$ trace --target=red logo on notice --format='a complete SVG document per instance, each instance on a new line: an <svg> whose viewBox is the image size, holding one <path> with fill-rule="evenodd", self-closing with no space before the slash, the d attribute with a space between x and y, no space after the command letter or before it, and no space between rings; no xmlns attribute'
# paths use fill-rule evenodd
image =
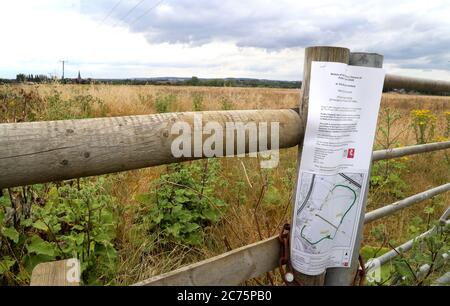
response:
<svg viewBox="0 0 450 306"><path fill-rule="evenodd" d="M353 159L355 154L355 150L354 148L350 148L348 149L347 158L352 159Z"/></svg>

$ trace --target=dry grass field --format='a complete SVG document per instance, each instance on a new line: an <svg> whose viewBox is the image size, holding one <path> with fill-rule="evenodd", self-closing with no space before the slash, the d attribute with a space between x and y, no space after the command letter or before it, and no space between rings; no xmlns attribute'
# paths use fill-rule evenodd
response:
<svg viewBox="0 0 450 306"><path fill-rule="evenodd" d="M105 176L109 183L107 192L116 199L120 207L120 215L114 244L118 256L114 277L108 279L105 283L118 284L129 284L176 268L277 234L282 224L289 222L293 185L295 178L297 147L281 151L280 164L276 169L260 169L256 158L226 158L215 161L198 161L186 164L195 164L201 170L213 166L220 170L213 173L212 195L226 204L219 221L204 228L205 236L202 245L192 245L176 242L161 245L159 240L142 229L143 219L148 207L142 205L139 196L155 188L153 183L170 170L167 165ZM6 97L0 114L0 123L18 121L147 114L165 111L177 112L197 110L293 108L298 105L300 90L241 88L97 85L25 85L17 87L2 87L0 93L16 91L28 96L35 104L28 105L28 109L16 104L6 104ZM383 97L378 122L378 129L375 150L416 144L421 136L427 142L441 141L448 137L450 102L450 97L385 93ZM442 152L431 153L375 163L368 206L372 210L395 201L450 181L449 150ZM450 201L450 194L448 193L366 226L364 245L377 248L404 241L429 225L429 221L437 218ZM415 131L412 125L416 119L426 121L423 135ZM370 234L382 231L389 240L383 243ZM249 283L266 283L271 281L266 275ZM413 110L430 110L423 119L421 113L412 113ZM279 281L279 276L272 274L275 283ZM96 177L83 180L96 181Z"/></svg>

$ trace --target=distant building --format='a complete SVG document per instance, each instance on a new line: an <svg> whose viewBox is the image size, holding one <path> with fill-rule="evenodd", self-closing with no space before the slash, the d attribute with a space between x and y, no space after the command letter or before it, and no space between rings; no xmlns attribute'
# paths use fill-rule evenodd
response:
<svg viewBox="0 0 450 306"><path fill-rule="evenodd" d="M83 79L81 77L80 71L78 71L77 83L80 83L78 84L82 83Z"/></svg>

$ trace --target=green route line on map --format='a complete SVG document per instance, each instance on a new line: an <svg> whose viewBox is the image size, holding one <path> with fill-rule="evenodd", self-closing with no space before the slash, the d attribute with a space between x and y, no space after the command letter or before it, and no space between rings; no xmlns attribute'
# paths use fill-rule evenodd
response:
<svg viewBox="0 0 450 306"><path fill-rule="evenodd" d="M328 239L332 240L331 236L329 235L326 236L320 239L315 242L312 242L307 239L303 234L303 231L306 226L307 225L304 225L301 230L301 234L300 232L302 238L305 239L308 243L312 245L316 245L317 244L323 240Z"/></svg>
<svg viewBox="0 0 450 306"><path fill-rule="evenodd" d="M326 239L333 240L336 235L339 229L339 228L347 214L348 214L350 210L354 205L356 201L357 196L355 191L351 188L349 186L338 184L331 191L332 194L336 188L339 187L346 188L353 192L354 198L352 203L349 207L345 212L342 217L337 228L334 236L328 235L314 242L309 241L303 234L303 231L306 226L306 225L303 226L300 233L301 237L306 240L309 244L314 245L315 245Z"/></svg>

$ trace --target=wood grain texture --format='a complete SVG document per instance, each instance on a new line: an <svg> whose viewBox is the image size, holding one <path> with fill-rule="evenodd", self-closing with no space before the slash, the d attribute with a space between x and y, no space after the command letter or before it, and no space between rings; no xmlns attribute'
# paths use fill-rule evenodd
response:
<svg viewBox="0 0 450 306"><path fill-rule="evenodd" d="M32 286L79 286L79 277L80 273L79 268L79 261L76 259L69 259L65 260L37 264L32 272L30 284ZM77 269L76 271L73 269Z"/></svg>
<svg viewBox="0 0 450 306"><path fill-rule="evenodd" d="M153 286L168 285L172 286L183 285L199 286L230 285L238 285L244 281L258 276L277 267L279 256L279 248L278 235L274 237L252 244L237 249L203 261L151 278L135 284L135 286Z"/></svg>
<svg viewBox="0 0 450 306"><path fill-rule="evenodd" d="M310 77L311 71L311 65L312 61L336 62L345 63L349 63L350 50L346 48L320 46L318 47L310 47L305 49L304 66L302 84L301 92L302 92L299 106L299 110L300 116L302 120L302 126L306 128L309 100Z"/></svg>
<svg viewBox="0 0 450 306"><path fill-rule="evenodd" d="M214 120L223 126L230 122L256 123L265 122L279 122L280 137L279 142L280 148L292 147L298 144L303 132L298 113L291 109L282 110L255 110L192 112L90 119L0 124L0 188L19 186L104 174L165 164L187 160L189 158L174 158L171 152L172 141L178 136L170 133L172 125L181 121L186 122L193 128L194 114L202 114L203 125ZM246 149L248 150L248 135ZM224 141L224 156L226 145Z"/></svg>

